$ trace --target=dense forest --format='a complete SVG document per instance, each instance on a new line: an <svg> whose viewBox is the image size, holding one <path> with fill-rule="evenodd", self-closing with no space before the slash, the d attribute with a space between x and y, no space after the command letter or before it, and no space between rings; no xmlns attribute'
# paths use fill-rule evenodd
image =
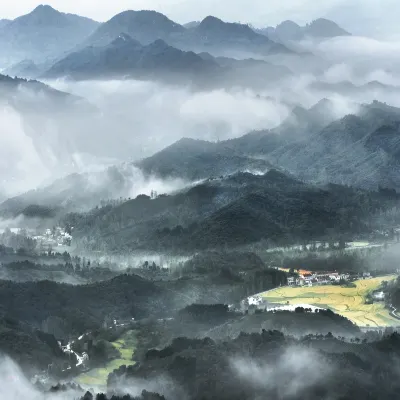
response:
<svg viewBox="0 0 400 400"><path fill-rule="evenodd" d="M313 399L328 398L330 394L342 399L391 399L396 397L399 387L396 368L392 368L400 355L400 339L397 333L376 342L352 343L334 337L330 332L326 335L309 335L299 339L284 335L278 331L263 331L262 333L242 334L231 340L215 341L207 338L199 339L177 338L167 347L161 350L148 351L145 361L132 367L122 367L109 376L109 386L117 388L137 379L159 380L165 391L160 393L171 399L178 398L184 393L189 393L190 399L247 399L271 397L282 399ZM166 372L172 381L169 385L160 381Z"/></svg>
<svg viewBox="0 0 400 400"><path fill-rule="evenodd" d="M77 246L84 249L97 250L129 251L134 250L173 250L183 252L216 248L222 249L240 246L266 240L273 245L279 245L317 239L338 240L342 237L350 238L369 234L381 226L373 220L373 216L398 206L398 196L396 192L388 194L384 191L370 192L338 185L316 186L304 183L272 169L264 175L258 176L246 173L241 173L223 178L213 179L175 195L161 195L154 198L143 195L115 207L109 206L97 208L86 214L70 214L64 218L64 224L75 227L73 235Z"/></svg>

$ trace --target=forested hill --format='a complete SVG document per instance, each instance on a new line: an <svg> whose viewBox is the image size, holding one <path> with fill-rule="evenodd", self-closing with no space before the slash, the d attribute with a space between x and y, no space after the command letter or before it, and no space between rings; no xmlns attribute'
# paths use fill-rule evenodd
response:
<svg viewBox="0 0 400 400"><path fill-rule="evenodd" d="M229 246L238 246L255 242L264 239L276 244L292 243L301 240L311 240L316 238L349 236L372 232L371 218L383 210L398 206L398 195L389 191L370 192L338 185L316 186L304 183L277 171L272 170L260 176L244 173L235 174L224 178L210 179L196 186L173 195L161 195L154 199L143 195L115 207L109 206L97 209L85 214L69 214L64 222L75 227L74 236L77 245L91 250L108 249L130 250L135 249L178 249L182 251Z"/></svg>

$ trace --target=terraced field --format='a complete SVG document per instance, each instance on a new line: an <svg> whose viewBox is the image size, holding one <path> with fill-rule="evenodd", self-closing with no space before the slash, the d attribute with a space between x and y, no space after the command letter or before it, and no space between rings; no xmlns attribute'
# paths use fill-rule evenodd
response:
<svg viewBox="0 0 400 400"><path fill-rule="evenodd" d="M133 365L136 363L132 360L132 356L135 351L137 343L136 331L127 331L119 340L111 344L120 352L120 357L109 362L105 367L94 369L80 375L76 380L76 382L86 387L106 388L108 375L114 370L123 365Z"/></svg>
<svg viewBox="0 0 400 400"><path fill-rule="evenodd" d="M365 304L365 300L368 293L377 289L381 286L382 282L395 279L397 275L388 276L356 281L356 287L352 288L331 285L293 288L288 287L280 288L265 293L260 296L272 303L287 304L308 304L324 308L328 308L335 312L344 316L359 326L400 326L400 321L391 316L388 310L384 308L384 303Z"/></svg>

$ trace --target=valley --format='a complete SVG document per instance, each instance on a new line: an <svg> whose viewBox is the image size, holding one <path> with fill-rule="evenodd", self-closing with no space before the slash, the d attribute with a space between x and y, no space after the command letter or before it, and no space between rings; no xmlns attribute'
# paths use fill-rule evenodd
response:
<svg viewBox="0 0 400 400"><path fill-rule="evenodd" d="M95 387L102 389L106 389L108 376L115 370L124 365L129 366L134 364L133 358L135 353L135 350L137 345L136 332L134 330L125 332L118 340L110 344L118 351L119 355L114 359L101 368L96 368L81 374L73 380L79 384L88 389Z"/></svg>
<svg viewBox="0 0 400 400"><path fill-rule="evenodd" d="M65 2L63 11L55 9L56 1L30 8L27 2L0 2L0 400L394 400L400 393L400 65L397 37L378 37L373 15L386 15L380 23L389 25L400 8L393 0L383 0L380 11L370 2L354 0L351 7L334 0L310 4L296 1L243 4L239 1L147 0L145 10L137 9L139 1L124 2Z"/></svg>

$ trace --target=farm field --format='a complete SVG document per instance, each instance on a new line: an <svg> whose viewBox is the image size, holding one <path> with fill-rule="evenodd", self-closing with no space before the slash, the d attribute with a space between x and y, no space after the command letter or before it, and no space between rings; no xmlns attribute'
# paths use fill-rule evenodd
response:
<svg viewBox="0 0 400 400"><path fill-rule="evenodd" d="M334 285L292 288L288 287L279 288L260 295L270 303L286 304L288 301L290 305L301 304L308 304L323 308L328 308L337 313L347 318L359 326L369 326L373 327L378 326L400 326L400 321L391 316L388 310L384 308L384 303L365 304L365 299L368 293L379 288L383 281L387 281L395 279L396 275L380 277L370 279L355 281L356 287L352 288L348 288Z"/></svg>
<svg viewBox="0 0 400 400"><path fill-rule="evenodd" d="M87 387L95 387L104 388L106 387L108 375L114 370L123 365L133 365L136 363L132 360L132 356L136 348L137 343L136 332L132 330L125 333L121 338L111 344L120 352L120 357L109 362L102 368L96 368L80 375L76 380L77 383Z"/></svg>

